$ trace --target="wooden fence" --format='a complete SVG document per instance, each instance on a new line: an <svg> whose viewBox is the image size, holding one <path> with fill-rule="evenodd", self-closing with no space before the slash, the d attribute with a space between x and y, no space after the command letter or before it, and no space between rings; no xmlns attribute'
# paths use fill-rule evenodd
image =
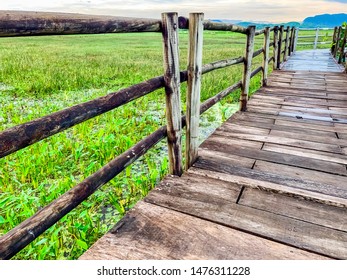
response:
<svg viewBox="0 0 347 280"><path fill-rule="evenodd" d="M331 28L298 28L297 31L295 41L295 46L297 46L312 49L316 49L320 47L318 46L324 46L327 48L331 47L333 34L331 32L335 29ZM301 30L303 34L306 31L311 34L300 35ZM324 40L327 39L329 40Z"/></svg>
<svg viewBox="0 0 347 280"><path fill-rule="evenodd" d="M340 27L335 27L334 30L331 48L331 52L334 58L336 58L339 64L344 63L345 63L345 71L347 74L347 69L346 56L347 52L346 51L346 42L347 30L347 26L338 26Z"/></svg>
<svg viewBox="0 0 347 280"><path fill-rule="evenodd" d="M192 13L189 18L178 17L177 13L164 13L161 20L123 19L118 18L113 21L109 21L107 26L103 23L77 18L71 19L60 19L58 26L54 20L43 23L44 19L36 18L37 25L21 25L21 21L14 23L0 17L0 37L13 36L59 34L81 34L111 32L126 32L137 31L162 33L164 52L164 75L143 82L107 95L54 113L0 132L0 158L8 155L80 123L114 109L161 88L165 88L166 96L166 114L167 124L163 126L111 161L106 165L93 174L7 233L0 237L0 259L9 259L85 200L103 185L109 181L144 154L161 140L167 137L170 174L181 175L183 171L182 160L182 128L186 126L186 169L192 165L197 157L199 126L199 116L223 98L236 90L241 88L240 110L246 110L249 93L250 80L258 73L262 73L262 83L266 87L269 63L273 64L273 69L279 69L281 65L294 50L296 29L282 26L257 30L252 26L245 28L235 25L209 22L203 21L203 13ZM245 56L213 62L202 66L203 30L221 30L240 33L246 36ZM244 64L243 79L200 104L200 98L201 76L209 72L238 64ZM179 28L189 29L189 43L188 66L187 70L180 71L179 60L179 48L178 37ZM188 85L187 96L187 111L185 116L181 116L180 84L186 81ZM254 37L263 34L264 38L263 47L254 51ZM252 71L252 59L263 54L263 63Z"/></svg>

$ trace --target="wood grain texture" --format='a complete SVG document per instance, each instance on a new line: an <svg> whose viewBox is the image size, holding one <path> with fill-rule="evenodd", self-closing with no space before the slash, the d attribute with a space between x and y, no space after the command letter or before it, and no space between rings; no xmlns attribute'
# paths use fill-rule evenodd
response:
<svg viewBox="0 0 347 280"><path fill-rule="evenodd" d="M161 28L161 20L155 19L133 18L91 15L87 15L72 13L33 12L11 11L0 11L0 37L16 36L51 35L76 34L89 34L108 33L131 32L160 32Z"/></svg>
<svg viewBox="0 0 347 280"><path fill-rule="evenodd" d="M235 203L234 198L223 193L229 190L230 186L220 186L217 180L214 188L218 188L220 192L216 193L210 194L210 187L205 187L204 179L200 181L199 187L190 188L190 184L189 180L193 175L189 177L172 180L169 187L159 185L157 190L152 191L145 200L151 203L185 213L194 216L216 222L224 225L289 245L301 249L309 250L320 254L322 253L334 258L347 258L347 248L343 245L347 240L347 233L336 230L278 214L265 211Z"/></svg>
<svg viewBox="0 0 347 280"><path fill-rule="evenodd" d="M167 130L169 165L170 173L174 175L181 175L183 171L182 162L182 147L181 143L182 133L181 108L180 85L179 47L178 24L178 17L177 13L162 13L162 29L164 52L164 74L166 97L166 108Z"/></svg>
<svg viewBox="0 0 347 280"><path fill-rule="evenodd" d="M241 111L245 111L247 107L248 96L249 92L250 81L252 72L251 65L252 67L252 60L254 49L254 48L255 26L249 26L247 29L247 36L245 52L244 59L244 66L242 82L242 87L240 99L240 109Z"/></svg>
<svg viewBox="0 0 347 280"><path fill-rule="evenodd" d="M203 40L203 14L194 13L196 14L190 14L189 23L189 43L188 66L187 96L186 107L186 170L194 163L198 155L199 135L200 102L201 81L202 71L202 62Z"/></svg>
<svg viewBox="0 0 347 280"><path fill-rule="evenodd" d="M298 249L242 232L214 223L175 211L140 201L115 227L92 246L90 250L80 257L80 260L147 260L151 259L158 260L206 260L217 259L228 260L292 259L328 259L319 255Z"/></svg>
<svg viewBox="0 0 347 280"><path fill-rule="evenodd" d="M264 52L263 61L262 68L263 66L263 74L262 85L265 86L267 85L268 73L269 66L270 48L270 28L268 27L264 29L264 43L263 48Z"/></svg>

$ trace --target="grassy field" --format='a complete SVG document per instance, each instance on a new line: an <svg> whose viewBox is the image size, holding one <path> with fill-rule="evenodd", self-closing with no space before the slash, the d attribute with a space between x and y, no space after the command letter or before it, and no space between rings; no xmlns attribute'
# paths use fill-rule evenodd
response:
<svg viewBox="0 0 347 280"><path fill-rule="evenodd" d="M147 33L145 34L112 34L9 38L1 38L0 63L0 131L18 124L23 123L73 105L84 102L159 75L163 74L161 34ZM78 125L62 133L51 137L0 160L0 236L29 217L127 149L165 123L165 97L163 89L103 115ZM18 259L76 259L92 244L108 230L167 173L168 161L166 155L166 144L164 140L141 159L100 189L91 197L14 257ZM245 38L241 35L222 32L206 32L204 42L204 63L243 55ZM203 77L202 88L202 101L241 79L242 73L241 65L209 73ZM202 126L201 141L233 113L238 106L239 91L221 102L201 117ZM180 36L181 50L181 69L186 68L187 54L187 32L182 32ZM260 85L260 78L257 74L252 83L251 90L255 91ZM261 48L262 38L258 38L255 49ZM182 85L182 100L185 101L185 85ZM260 65L261 56L256 59L254 68Z"/></svg>

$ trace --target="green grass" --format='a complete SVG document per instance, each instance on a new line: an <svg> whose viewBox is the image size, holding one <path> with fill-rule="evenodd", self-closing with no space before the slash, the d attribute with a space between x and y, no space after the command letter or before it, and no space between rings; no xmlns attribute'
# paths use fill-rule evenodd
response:
<svg viewBox="0 0 347 280"><path fill-rule="evenodd" d="M26 122L76 104L81 103L159 75L163 74L161 34L144 33L142 34L113 34L10 38L1 38L0 65L0 131L18 124ZM162 89L142 98L76 126L17 152L0 160L0 235L5 233L29 217L130 147L165 123L165 95ZM163 141L139 160L107 184L15 256L14 259L76 259L91 245L106 232L140 199L145 196L168 171L168 160L166 154L166 143ZM204 42L204 63L243 55L245 38L240 35L223 32L206 32ZM236 92L201 116L201 141L235 111L240 92ZM202 79L202 101L241 79L242 67L240 65L206 74ZM181 49L181 70L187 66L187 32L182 32L180 39ZM260 78L258 74L252 82L251 90L255 91L260 86ZM256 50L262 46L262 37L256 40ZM182 84L182 99L184 104L186 85ZM260 65L261 56L255 60L254 68Z"/></svg>

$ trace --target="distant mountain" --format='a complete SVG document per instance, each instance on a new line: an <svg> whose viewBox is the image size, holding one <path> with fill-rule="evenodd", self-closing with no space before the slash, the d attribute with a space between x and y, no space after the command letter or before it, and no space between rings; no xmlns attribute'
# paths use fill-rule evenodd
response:
<svg viewBox="0 0 347 280"><path fill-rule="evenodd" d="M271 27L276 25L278 26L282 25L287 26L292 26L304 28L327 27L331 28L337 26L341 26L343 22L347 22L347 14L342 13L340 14L323 14L305 18L302 23L298 22L275 23L261 22L253 22L237 20L232 20L216 19L211 21L216 22L220 22L224 23L240 25L241 26L246 27L250 25L256 25L257 29L261 29L267 26Z"/></svg>
<svg viewBox="0 0 347 280"><path fill-rule="evenodd" d="M330 27L341 26L342 22L347 22L347 14L343 13L339 14L325 14L308 17L303 21L302 26L307 27Z"/></svg>

